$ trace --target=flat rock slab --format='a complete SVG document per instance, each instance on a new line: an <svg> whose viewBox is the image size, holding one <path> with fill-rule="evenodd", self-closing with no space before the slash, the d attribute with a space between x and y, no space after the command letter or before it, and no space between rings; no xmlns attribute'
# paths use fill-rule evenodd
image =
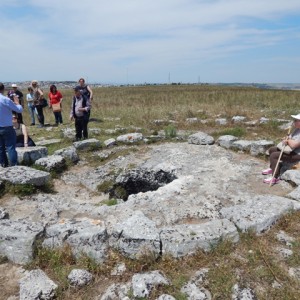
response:
<svg viewBox="0 0 300 300"><path fill-rule="evenodd" d="M39 146L45 146L54 144L62 142L61 141L61 139L46 139L48 140L43 140L35 142L36 145Z"/></svg>
<svg viewBox="0 0 300 300"><path fill-rule="evenodd" d="M20 164L24 164L28 165L33 164L36 160L40 158L45 157L48 155L48 150L46 147L42 146L37 146L33 147L17 147L16 149L18 157L18 161Z"/></svg>
<svg viewBox="0 0 300 300"><path fill-rule="evenodd" d="M227 239L236 242L239 240L239 235L237 229L234 224L226 219L222 220L215 220L211 221L201 224L181 225L177 225L167 228L163 228L160 234L161 239L162 243L162 251L166 254L170 254L175 257L180 257L195 253L198 249L202 249L208 251L222 239Z"/></svg>
<svg viewBox="0 0 300 300"><path fill-rule="evenodd" d="M228 207L221 209L221 213L223 217L231 220L240 230L245 231L252 229L259 233L264 231L270 228L282 215L287 213L292 210L300 210L300 204L295 201L282 197L274 196L267 196L257 196L253 198L249 199L242 204L233 206L234 207Z"/></svg>
<svg viewBox="0 0 300 300"><path fill-rule="evenodd" d="M37 186L42 186L46 184L50 179L50 173L43 171L38 170L25 166L15 166L11 167L5 168L0 169L0 180L6 181L11 183L14 184L31 184Z"/></svg>
<svg viewBox="0 0 300 300"><path fill-rule="evenodd" d="M15 263L22 264L26 264L32 260L35 249L35 244L38 238L42 238L44 228L41 224L23 221L0 220L0 255L5 256L11 261Z"/></svg>
<svg viewBox="0 0 300 300"><path fill-rule="evenodd" d="M101 221L85 218L81 218L83 219L62 220L58 223L50 226L46 228L46 237L43 243L43 247L54 248L60 248L67 243L71 248L73 253L77 258L83 253L101 263L104 261L107 254L108 242L108 235L106 229Z"/></svg>

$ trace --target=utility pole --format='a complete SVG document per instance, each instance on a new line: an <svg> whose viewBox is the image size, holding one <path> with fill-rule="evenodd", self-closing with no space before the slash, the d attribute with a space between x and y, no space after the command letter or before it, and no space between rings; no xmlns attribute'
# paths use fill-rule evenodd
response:
<svg viewBox="0 0 300 300"><path fill-rule="evenodd" d="M170 73L169 71L168 82L170 85Z"/></svg>

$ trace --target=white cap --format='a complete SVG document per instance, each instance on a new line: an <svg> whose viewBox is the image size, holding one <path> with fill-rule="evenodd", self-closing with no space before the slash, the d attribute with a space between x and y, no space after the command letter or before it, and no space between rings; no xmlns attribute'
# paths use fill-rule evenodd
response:
<svg viewBox="0 0 300 300"><path fill-rule="evenodd" d="M11 87L13 88L17 88L18 87L17 84L12 84Z"/></svg>
<svg viewBox="0 0 300 300"><path fill-rule="evenodd" d="M291 115L291 117L297 120L300 120L300 114L296 114L298 115Z"/></svg>

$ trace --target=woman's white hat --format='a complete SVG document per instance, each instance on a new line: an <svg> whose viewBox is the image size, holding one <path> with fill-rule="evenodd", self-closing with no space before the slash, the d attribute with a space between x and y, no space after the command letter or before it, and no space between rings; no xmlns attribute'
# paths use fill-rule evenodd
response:
<svg viewBox="0 0 300 300"><path fill-rule="evenodd" d="M300 120L300 114L296 114L298 115L291 115L291 117L297 120Z"/></svg>

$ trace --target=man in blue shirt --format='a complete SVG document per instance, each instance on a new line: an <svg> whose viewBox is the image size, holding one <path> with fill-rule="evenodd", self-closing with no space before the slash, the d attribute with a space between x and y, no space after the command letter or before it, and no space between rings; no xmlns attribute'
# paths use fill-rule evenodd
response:
<svg viewBox="0 0 300 300"><path fill-rule="evenodd" d="M16 146L16 136L14 128L13 130L12 115L12 110L20 114L23 110L22 106L19 104L19 100L17 96L14 96L13 101L10 98L3 96L4 90L5 89L3 83L0 83L0 164L3 168L8 166L6 152L7 151L9 161L11 166L17 165L17 153L15 148Z"/></svg>

